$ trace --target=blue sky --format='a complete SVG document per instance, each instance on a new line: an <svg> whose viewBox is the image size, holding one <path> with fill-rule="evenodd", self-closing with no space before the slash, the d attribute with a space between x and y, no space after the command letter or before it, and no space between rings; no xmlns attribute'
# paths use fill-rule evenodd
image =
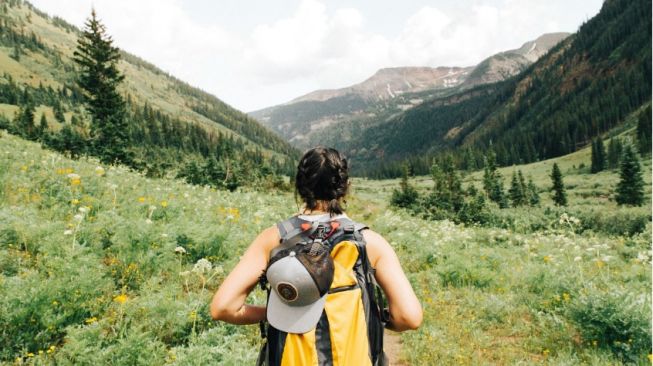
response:
<svg viewBox="0 0 653 366"><path fill-rule="evenodd" d="M80 27L94 6L118 46L155 64L170 73L217 96L240 110L249 111L285 102L316 89L345 87L364 80L381 67L412 66L470 66L497 52L516 48L544 33L561 31L574 32L582 22L598 13L602 0L445 0L435 1L413 0L394 1L368 0L250 0L31 0L34 5L52 15L57 15Z"/></svg>

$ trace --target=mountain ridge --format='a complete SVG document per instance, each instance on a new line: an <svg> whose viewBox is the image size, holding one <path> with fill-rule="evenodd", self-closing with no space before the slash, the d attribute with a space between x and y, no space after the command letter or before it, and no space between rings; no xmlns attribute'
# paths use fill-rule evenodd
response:
<svg viewBox="0 0 653 366"><path fill-rule="evenodd" d="M391 118L394 114L411 109L424 101L440 95L455 92L457 88L467 89L478 85L503 80L521 71L535 60L547 52L549 48L570 34L559 32L543 34L534 40L526 42L518 48L501 52L487 58L475 66L459 67L455 66L423 67L391 67L379 69L371 76L359 83L344 88L317 90L301 96L283 104L254 111L249 114L296 146L302 148L308 147L315 142L315 136L335 126L347 128L341 125L355 120L366 119L381 120Z"/></svg>

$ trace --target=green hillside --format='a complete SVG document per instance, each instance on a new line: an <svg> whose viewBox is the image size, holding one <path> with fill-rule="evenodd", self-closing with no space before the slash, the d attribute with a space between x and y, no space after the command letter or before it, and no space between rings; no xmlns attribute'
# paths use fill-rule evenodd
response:
<svg viewBox="0 0 653 366"><path fill-rule="evenodd" d="M647 0L628 1L622 0L607 0L600 13L582 25L578 31L520 74L504 82L480 86L460 93L434 99L371 128L358 128L349 139L340 139L339 147L345 150L359 162L359 171L377 175L382 169L390 170L399 161L406 159L430 161L432 156L453 151L460 163L467 153L474 169L481 166L483 156L491 146L501 166L542 160L567 154L585 146L594 138L623 123L624 118L651 99L651 2ZM431 166L417 162L413 166L418 168ZM377 159L382 159L386 165L378 164Z"/></svg>
<svg viewBox="0 0 653 366"><path fill-rule="evenodd" d="M153 65L123 51L119 67L125 78L120 90L127 102L130 135L133 141L132 149L137 159L136 167L153 175L172 174L187 162L203 162L213 158L230 166L239 164L243 172L258 171L263 164L275 172L288 174L297 156L297 151L276 135L245 114L232 108L217 98L167 74ZM83 104L82 92L76 83L79 68L71 59L77 44L79 30L59 18L46 15L26 2L15 0L0 0L0 107L0 123L5 127L11 124L17 108L11 106L36 105L35 124L39 123L41 115L45 115L49 130L54 133L66 126L84 138L88 135L89 116ZM21 134L20 127L13 131Z"/></svg>
<svg viewBox="0 0 653 366"><path fill-rule="evenodd" d="M0 137L0 294L0 365L139 365L254 364L260 342L257 326L239 327L209 320L209 298L259 231L292 214L296 207L291 193L261 192L224 192L171 179L148 178L119 166L104 166L93 159L72 160L4 132ZM353 180L347 211L352 218L365 222L388 239L397 253L424 308L425 320L419 330L402 334L399 358L411 365L452 364L475 365L481 364L610 365L626 363L646 364L650 348L651 297L650 207L619 208L611 198L617 177L613 170L591 176L577 166L588 161L586 150L556 160L563 168L570 198L570 208L553 208L548 197L545 172L553 161L515 167L533 175L542 192L542 207L508 209L497 212L510 227L458 226L449 221L427 221L387 206L395 181ZM265 294L256 289L249 301L263 303ZM644 170L650 198L651 165L647 162ZM419 189L427 189L432 183L423 180ZM475 172L465 182L474 182L478 176Z"/></svg>

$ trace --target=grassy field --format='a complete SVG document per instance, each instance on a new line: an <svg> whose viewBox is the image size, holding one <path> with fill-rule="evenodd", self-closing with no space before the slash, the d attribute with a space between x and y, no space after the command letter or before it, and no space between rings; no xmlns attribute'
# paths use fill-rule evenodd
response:
<svg viewBox="0 0 653 366"><path fill-rule="evenodd" d="M236 365L253 364L260 341L257 326L239 327L210 321L207 308L212 294L256 233L298 210L291 193L242 191L231 193L190 185L174 180L150 179L120 167L101 166L94 160L73 161L5 133L0 138L0 346L0 364L69 365L196 365L205 364ZM562 162L570 198L570 208L553 208L548 197L546 173L551 162L519 167L542 188L542 208L494 210L509 219L504 227L466 227L446 221L426 221L389 208L387 202L396 181L354 180L347 212L384 235L396 250L425 310L424 324L418 331L402 334L402 359L411 365L509 365L516 364L577 365L650 364L651 312L651 207L618 208L611 198L617 172L590 175L572 167L588 156L582 152L569 163ZM250 299L261 304L264 294L256 289ZM651 182L651 162L644 163L647 184ZM421 190L430 186L426 178L419 178ZM465 181L472 182L477 175L471 174ZM512 168L504 168L506 178Z"/></svg>

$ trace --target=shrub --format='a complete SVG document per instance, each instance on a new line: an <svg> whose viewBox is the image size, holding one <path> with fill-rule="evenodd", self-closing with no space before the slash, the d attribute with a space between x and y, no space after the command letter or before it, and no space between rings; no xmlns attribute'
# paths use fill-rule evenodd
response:
<svg viewBox="0 0 653 366"><path fill-rule="evenodd" d="M589 345L608 349L624 361L635 362L651 353L651 294L635 294L619 288L611 288L602 291L593 287L588 289L587 293L579 297L571 303L567 310L567 315L577 328L584 341Z"/></svg>

